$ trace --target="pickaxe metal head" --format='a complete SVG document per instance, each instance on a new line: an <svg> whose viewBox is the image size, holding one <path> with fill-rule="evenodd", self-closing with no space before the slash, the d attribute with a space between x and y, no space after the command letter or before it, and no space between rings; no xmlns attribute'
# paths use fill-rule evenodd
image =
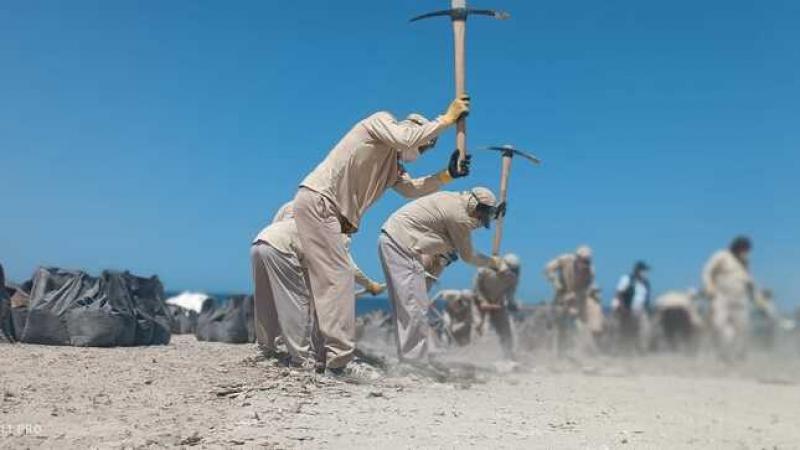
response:
<svg viewBox="0 0 800 450"><path fill-rule="evenodd" d="M531 153L518 149L511 145L507 144L500 146L492 146L484 148L482 150L498 151L504 156L513 157L514 155L518 155L530 161L536 165L540 165L541 161L540 159Z"/></svg>
<svg viewBox="0 0 800 450"><path fill-rule="evenodd" d="M420 15L415 17L410 20L412 22L428 18L440 16L449 16L453 21L460 20L465 21L469 15L481 15L494 17L495 19L502 20L508 19L510 16L507 12L485 9L470 8L466 6L466 0L451 0L451 9L437 11Z"/></svg>
<svg viewBox="0 0 800 450"><path fill-rule="evenodd" d="M493 146L482 148L485 150L500 152L502 156L502 168L500 182L500 204L504 205L503 214L496 218L496 223L495 234L493 244L493 255L499 255L501 239L502 239L506 200L507 200L509 179L513 157L518 155L536 165L540 164L540 160L534 155L528 152L518 149L509 144L500 146Z"/></svg>

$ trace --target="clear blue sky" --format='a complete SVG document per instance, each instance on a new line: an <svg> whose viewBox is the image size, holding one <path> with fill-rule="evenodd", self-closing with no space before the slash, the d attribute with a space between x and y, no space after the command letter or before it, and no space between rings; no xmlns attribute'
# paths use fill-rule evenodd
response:
<svg viewBox="0 0 800 450"><path fill-rule="evenodd" d="M248 242L345 131L363 116L384 108L402 116L414 110L435 117L452 98L452 37L446 20L407 24L409 16L445 6L445 1L234 2L180 1L6 1L0 3L0 197L0 258L12 279L24 279L41 263L96 271L108 267L159 275L171 290L249 291ZM637 257L654 265L653 282L656 291L696 285L704 259L738 233L749 233L755 240L754 271L761 283L774 289L783 305L800 305L800 106L800 3L793 1L548 1L476 0L474 5L508 9L514 17L506 23L474 18L468 29L468 89L474 98L468 138L472 146L511 142L534 150L545 162L539 169L515 163L505 247L519 253L525 262L521 296L531 302L550 294L540 274L547 259L584 242L594 246L600 283L608 292ZM354 241L354 254L369 274L380 277L376 246L378 227L403 200L391 191L370 211ZM452 184L454 191L476 184L498 185L500 160L489 154L476 154L473 178ZM444 166L455 137L448 131L436 149L408 168L414 174L425 174ZM461 263L444 276L444 287L466 287L473 271ZM476 245L489 251L490 232L478 232Z"/></svg>

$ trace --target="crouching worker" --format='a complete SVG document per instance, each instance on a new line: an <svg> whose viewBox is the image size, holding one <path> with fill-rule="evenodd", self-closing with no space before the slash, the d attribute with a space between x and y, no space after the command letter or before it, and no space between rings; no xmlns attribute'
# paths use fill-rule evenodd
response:
<svg viewBox="0 0 800 450"><path fill-rule="evenodd" d="M251 261L255 292L255 326L257 343L266 357L279 358L276 339L281 336L289 353L289 364L310 368L321 361L323 346L316 319L304 253L294 220L290 218L275 222L263 229L254 240L251 247ZM350 267L354 280L373 295L382 293L384 286L366 277L350 257ZM349 239L342 235L345 248Z"/></svg>
<svg viewBox="0 0 800 450"><path fill-rule="evenodd" d="M379 253L387 284L389 297L393 305L399 358L403 361L414 362L426 362L434 344L427 314L431 302L427 294L423 255L447 254L456 249L462 261L480 267L500 268L501 258L484 255L474 251L470 233L481 226L488 227L498 213L495 196L489 189L477 187L467 192L440 192L415 200L396 211L384 224L379 239Z"/></svg>
<svg viewBox="0 0 800 450"><path fill-rule="evenodd" d="M467 289L463 290L449 289L445 289L437 293L432 301L443 300L446 304L442 315L447 337L452 345L465 346L470 344L472 337L475 298L473 292Z"/></svg>
<svg viewBox="0 0 800 450"><path fill-rule="evenodd" d="M509 313L518 310L518 305L515 299L515 295L519 280L521 263L519 257L513 254L505 254L499 271L486 268L479 268L474 283L474 292L481 317L480 322L482 326L487 316L490 324L497 334L505 357L511 360L515 360L515 341L512 321Z"/></svg>

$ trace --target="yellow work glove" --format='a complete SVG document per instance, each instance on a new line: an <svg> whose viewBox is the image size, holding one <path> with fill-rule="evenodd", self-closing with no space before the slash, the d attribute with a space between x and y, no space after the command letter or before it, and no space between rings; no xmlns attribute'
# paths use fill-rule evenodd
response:
<svg viewBox="0 0 800 450"><path fill-rule="evenodd" d="M442 117L442 119L447 125L451 125L458 121L461 117L469 114L470 108L470 96L464 94L452 101L447 110Z"/></svg>
<svg viewBox="0 0 800 450"><path fill-rule="evenodd" d="M501 257L497 256L491 256L489 260L488 267L493 270L497 271L501 269L503 263L503 259Z"/></svg>
<svg viewBox="0 0 800 450"><path fill-rule="evenodd" d="M373 281L372 280L366 288L367 291L373 296L381 294L385 290L386 286L383 284Z"/></svg>

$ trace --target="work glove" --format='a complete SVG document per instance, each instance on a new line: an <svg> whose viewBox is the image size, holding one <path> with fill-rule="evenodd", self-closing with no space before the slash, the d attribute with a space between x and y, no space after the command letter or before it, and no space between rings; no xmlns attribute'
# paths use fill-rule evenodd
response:
<svg viewBox="0 0 800 450"><path fill-rule="evenodd" d="M496 220L502 217L505 217L507 209L507 202L502 202L496 209L495 216L495 220Z"/></svg>
<svg viewBox="0 0 800 450"><path fill-rule="evenodd" d="M488 267L493 270L498 271L502 268L503 262L502 258L498 256L491 256L489 260Z"/></svg>
<svg viewBox="0 0 800 450"><path fill-rule="evenodd" d="M374 296L383 293L386 288L386 285L373 281L372 280L366 288L367 292Z"/></svg>
<svg viewBox="0 0 800 450"><path fill-rule="evenodd" d="M457 251L453 251L451 252L450 252L445 255L446 261L446 266L448 266L453 263L458 261L459 260L459 256Z"/></svg>
<svg viewBox="0 0 800 450"><path fill-rule="evenodd" d="M471 155L466 155L463 160L459 161L460 152L456 149L451 155L447 170L450 177L455 178L460 178L469 175L470 171L471 159Z"/></svg>
<svg viewBox="0 0 800 450"><path fill-rule="evenodd" d="M456 148L451 156L446 170L441 171L438 176L440 183L449 183L454 179L464 177L470 174L471 155L466 155L464 160L459 161L460 154Z"/></svg>
<svg viewBox="0 0 800 450"><path fill-rule="evenodd" d="M452 101L444 115L443 114L442 119L447 125L451 125L457 122L461 117L465 117L469 114L470 108L470 96L463 94L458 98Z"/></svg>

